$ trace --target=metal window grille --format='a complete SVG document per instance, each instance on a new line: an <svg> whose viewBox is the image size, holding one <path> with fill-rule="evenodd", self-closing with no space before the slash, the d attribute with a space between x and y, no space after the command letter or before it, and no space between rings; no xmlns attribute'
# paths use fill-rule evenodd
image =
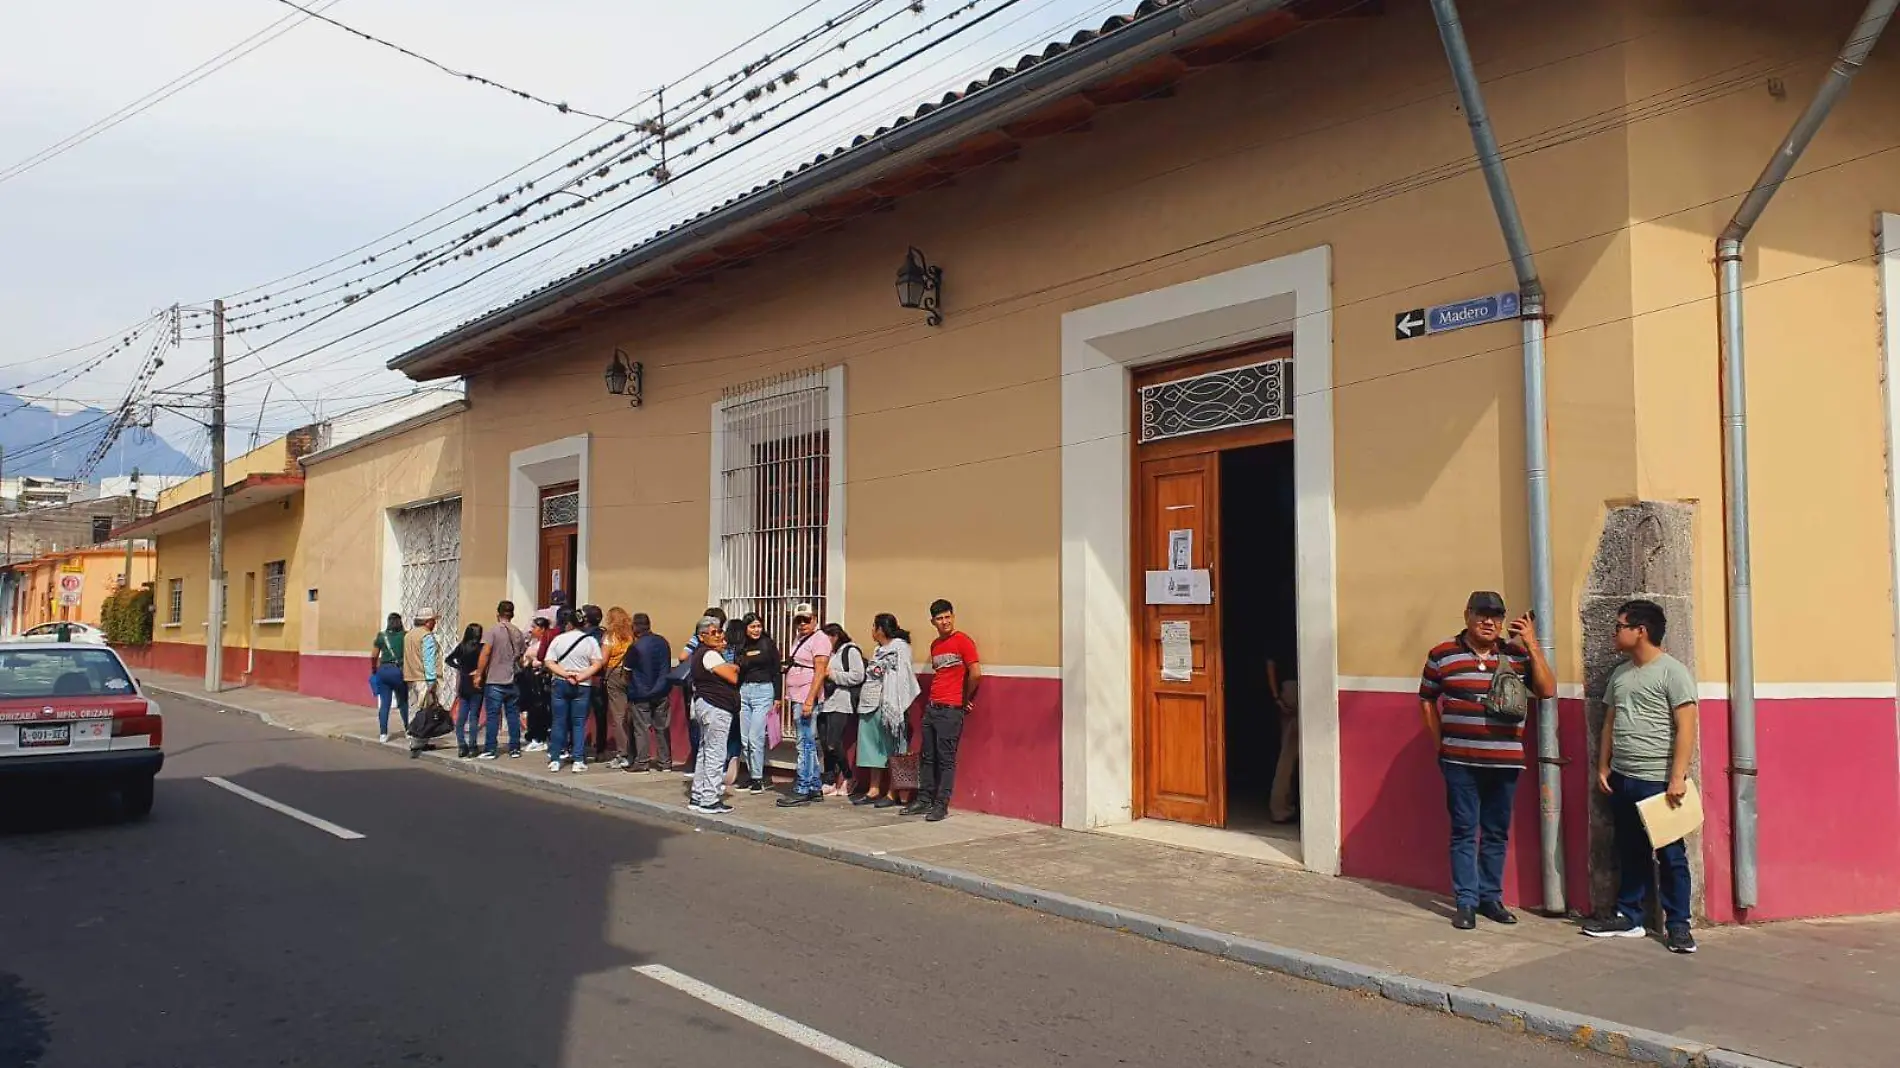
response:
<svg viewBox="0 0 1900 1068"><path fill-rule="evenodd" d="M285 618L286 600L286 561L267 561L264 566L264 596L262 620L280 620Z"/></svg>
<svg viewBox="0 0 1900 1068"><path fill-rule="evenodd" d="M399 611L411 622L422 608L435 608L440 620L437 626L439 641L452 645L460 634L459 597L462 501L459 498L396 510L392 517L401 563L399 587ZM438 680L438 698L446 706L454 700L455 688L454 672L444 672Z"/></svg>
<svg viewBox="0 0 1900 1068"><path fill-rule="evenodd" d="M714 566L717 603L734 618L756 611L790 656L793 612L799 603L809 603L825 618L829 552L832 542L830 496L832 477L829 386L823 369L777 376L725 390L719 410L720 497L716 504L719 550Z"/></svg>
<svg viewBox="0 0 1900 1068"><path fill-rule="evenodd" d="M181 624L183 613L183 580L178 578L169 580L168 597L168 609L167 622L174 625Z"/></svg>
<svg viewBox="0 0 1900 1068"><path fill-rule="evenodd" d="M1141 419L1139 439L1142 443L1292 419L1292 359L1282 358L1214 371L1140 388Z"/></svg>
<svg viewBox="0 0 1900 1068"><path fill-rule="evenodd" d="M577 524L580 505L580 495L578 490L544 496L541 502L541 527L546 528Z"/></svg>

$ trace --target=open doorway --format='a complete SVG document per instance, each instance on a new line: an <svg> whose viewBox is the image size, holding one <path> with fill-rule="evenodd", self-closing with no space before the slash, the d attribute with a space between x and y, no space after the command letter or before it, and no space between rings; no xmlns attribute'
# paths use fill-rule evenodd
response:
<svg viewBox="0 0 1900 1068"><path fill-rule="evenodd" d="M1297 646L1296 535L1293 442L1283 441L1221 451L1219 482L1219 558L1224 567L1215 576L1215 603L1220 609L1222 680L1226 749L1227 827L1232 830L1298 841L1299 834L1297 772L1297 719L1282 713L1283 698L1297 708Z"/></svg>

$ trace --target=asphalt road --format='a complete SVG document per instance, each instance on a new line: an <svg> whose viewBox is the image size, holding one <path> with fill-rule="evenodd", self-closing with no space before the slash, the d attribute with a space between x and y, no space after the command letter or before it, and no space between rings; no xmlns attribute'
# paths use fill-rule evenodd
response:
<svg viewBox="0 0 1900 1068"><path fill-rule="evenodd" d="M223 1068L227 1066L706 1066L980 1068L1075 1065L1471 1068L1472 1064L1609 1065L1609 1060L927 886L746 841L546 799L428 769L401 756L283 731L191 701L166 701L168 760L150 820L116 825L95 811L42 801L0 811L0 1064L10 1068ZM212 775L364 837L344 839L206 781ZM780 1017L768 1030L753 1005Z"/></svg>

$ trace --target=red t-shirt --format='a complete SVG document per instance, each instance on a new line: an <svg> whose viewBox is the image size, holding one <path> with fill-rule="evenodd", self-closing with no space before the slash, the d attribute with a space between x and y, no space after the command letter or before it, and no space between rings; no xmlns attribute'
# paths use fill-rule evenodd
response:
<svg viewBox="0 0 1900 1068"><path fill-rule="evenodd" d="M965 684L969 666L980 663L977 649L973 641L960 631L947 636L934 639L931 649L932 680L930 686L929 700L932 704L963 708Z"/></svg>

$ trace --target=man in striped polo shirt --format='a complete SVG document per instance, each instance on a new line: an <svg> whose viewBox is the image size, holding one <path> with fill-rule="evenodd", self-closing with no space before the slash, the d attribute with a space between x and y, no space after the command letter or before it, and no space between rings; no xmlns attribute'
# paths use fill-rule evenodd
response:
<svg viewBox="0 0 1900 1068"><path fill-rule="evenodd" d="M1453 926L1465 931L1475 927L1477 914L1506 925L1517 921L1501 902L1504 863L1517 782L1525 760L1525 722L1501 720L1487 713L1484 703L1500 666L1527 677L1529 691L1539 699L1555 696L1555 678L1539 646L1531 617L1522 617L1505 626L1506 605L1500 594L1481 590L1468 598L1463 631L1429 651L1419 693L1425 725L1433 740L1446 784L1451 829L1450 860L1457 913Z"/></svg>

